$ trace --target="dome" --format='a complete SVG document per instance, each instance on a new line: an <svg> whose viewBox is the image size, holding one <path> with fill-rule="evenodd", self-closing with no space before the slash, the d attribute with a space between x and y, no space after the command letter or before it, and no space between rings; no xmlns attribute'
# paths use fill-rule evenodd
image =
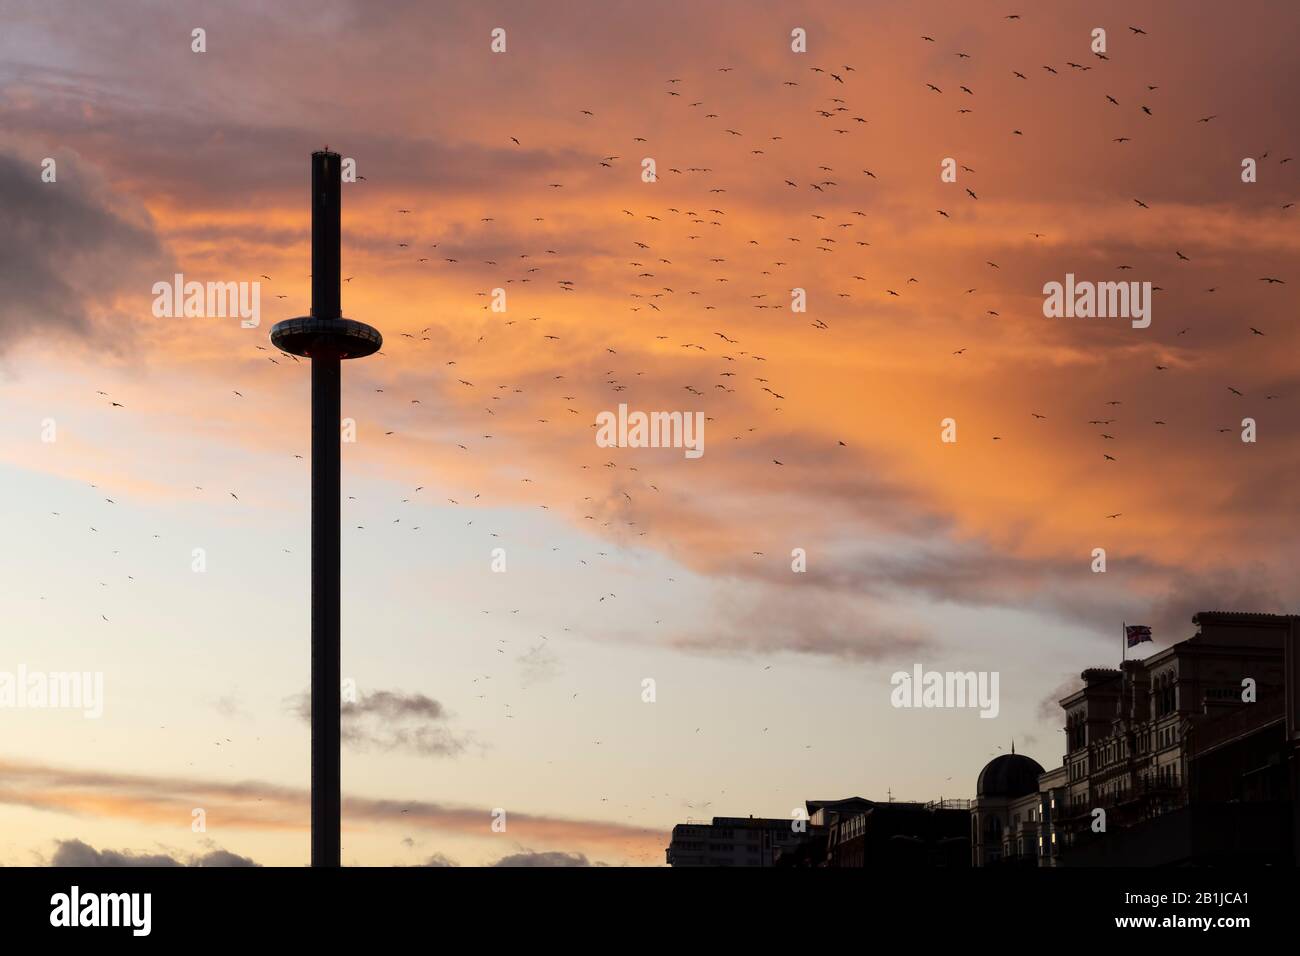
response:
<svg viewBox="0 0 1300 956"><path fill-rule="evenodd" d="M1010 798L1014 799L1036 791L1038 787L1038 778L1045 770L1034 760L1024 755L1012 753L998 756L986 765L979 775L977 787L977 797Z"/></svg>

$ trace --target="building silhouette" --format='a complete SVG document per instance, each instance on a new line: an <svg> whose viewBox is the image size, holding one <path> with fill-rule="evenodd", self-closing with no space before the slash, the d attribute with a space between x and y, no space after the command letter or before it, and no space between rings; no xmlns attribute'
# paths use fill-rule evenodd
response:
<svg viewBox="0 0 1300 956"><path fill-rule="evenodd" d="M971 863L975 866L985 866L1006 861L1027 860L1035 861L1040 854L1039 849L1043 818L1050 813L1051 807L1043 805L1039 782L1044 773L1043 767L1030 757L1017 753L1013 752L996 757L983 768L977 780L977 795L971 806L970 831Z"/></svg>
<svg viewBox="0 0 1300 956"><path fill-rule="evenodd" d="M1296 865L1300 852L1300 615L1205 611L1193 616L1196 634L1139 660L1125 661L1121 668L1090 668L1081 674L1082 687L1062 699L1064 752L1060 765L1050 770L1016 750L993 759L979 773L974 801L880 802L859 798L806 801L806 826L798 827L791 818L714 817L712 824L690 823L675 826L666 860L672 866L914 867L974 865L978 867Z"/></svg>
<svg viewBox="0 0 1300 956"><path fill-rule="evenodd" d="M1081 673L1082 688L1063 699L1065 751L1060 766L1048 772L1025 755L1002 755L983 768L970 821L972 864L978 866L1295 864L1297 650L1300 616L1203 611L1192 618L1198 633L1139 661L1126 661L1121 669L1091 668Z"/></svg>
<svg viewBox="0 0 1300 956"><path fill-rule="evenodd" d="M970 845L968 834L970 815L968 800L947 800L927 803L913 802L894 802L876 803L860 811L840 813L827 829L825 866L841 868L881 867L889 869L927 867L965 867L969 865Z"/></svg>
<svg viewBox="0 0 1300 956"><path fill-rule="evenodd" d="M672 866L890 867L969 866L968 801L877 801L856 797L835 800L806 800L803 816L786 818L754 818L714 817L711 824L685 823L674 826L666 861Z"/></svg>
<svg viewBox="0 0 1300 956"><path fill-rule="evenodd" d="M666 851L666 863L675 867L723 866L772 867L779 851L797 844L806 838L806 832L796 829L794 818L757 818L751 817L713 817L711 823L685 823L674 825L670 845Z"/></svg>

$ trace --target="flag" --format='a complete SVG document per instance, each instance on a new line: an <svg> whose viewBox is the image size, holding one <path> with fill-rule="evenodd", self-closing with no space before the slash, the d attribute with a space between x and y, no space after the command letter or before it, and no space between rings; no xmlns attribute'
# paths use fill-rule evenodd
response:
<svg viewBox="0 0 1300 956"><path fill-rule="evenodd" d="M1130 648L1144 642L1149 642L1153 640L1150 627L1143 625L1126 625L1125 629L1126 633L1127 645Z"/></svg>

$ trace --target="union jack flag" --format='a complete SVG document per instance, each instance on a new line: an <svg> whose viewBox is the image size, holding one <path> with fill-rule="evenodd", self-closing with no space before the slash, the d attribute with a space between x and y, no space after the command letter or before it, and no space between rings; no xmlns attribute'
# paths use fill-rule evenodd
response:
<svg viewBox="0 0 1300 956"><path fill-rule="evenodd" d="M1150 627L1145 625L1126 625L1125 629L1127 642L1127 647L1133 647L1144 642L1149 642L1153 640Z"/></svg>

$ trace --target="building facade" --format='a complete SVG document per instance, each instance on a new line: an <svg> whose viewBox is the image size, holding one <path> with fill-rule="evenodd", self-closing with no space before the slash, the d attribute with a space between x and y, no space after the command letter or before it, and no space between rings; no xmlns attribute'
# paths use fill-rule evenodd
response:
<svg viewBox="0 0 1300 956"><path fill-rule="evenodd" d="M1300 852L1300 616L1202 611L1193 617L1194 636L1117 668L1090 668L1081 674L1081 688L1062 699L1064 755L1051 771L1015 749L990 761L979 774L974 801L880 802L859 798L806 801L804 814L790 818L714 817L711 822L675 825L666 855L671 866L911 867L916 866L1087 866L1296 865Z"/></svg>
<svg viewBox="0 0 1300 956"><path fill-rule="evenodd" d="M1138 661L1126 661L1120 669L1092 668L1081 673L1083 687L1060 701L1064 714L1065 750L1060 767L1048 772L1020 754L995 758L981 774L971 820L973 865L1185 865L1221 862L1294 862L1295 742L1287 737L1287 655L1294 652L1299 616L1202 611L1193 618L1197 634Z"/></svg>
<svg viewBox="0 0 1300 956"><path fill-rule="evenodd" d="M977 794L969 813L971 866L1005 865L1030 862L1036 865L1042 852L1043 810L1039 782L1044 773L1043 767L1031 758L1014 752L996 757L981 771L977 783Z"/></svg>
<svg viewBox="0 0 1300 956"><path fill-rule="evenodd" d="M806 800L803 814L792 818L714 817L711 823L685 823L674 826L666 857L670 866L844 867L969 866L968 801L945 800L928 803L892 801L879 802L857 797L834 800Z"/></svg>
<svg viewBox="0 0 1300 956"><path fill-rule="evenodd" d="M840 868L877 868L888 869L928 867L967 867L970 861L970 842L967 833L970 819L969 800L946 800L927 803L894 801L876 804L859 811L838 814L826 829L825 866Z"/></svg>
<svg viewBox="0 0 1300 956"><path fill-rule="evenodd" d="M711 823L685 823L674 825L670 844L666 851L666 862L673 867L711 866L772 867L780 850L793 846L805 838L809 829L806 821L789 818L757 818L751 817L714 817Z"/></svg>

